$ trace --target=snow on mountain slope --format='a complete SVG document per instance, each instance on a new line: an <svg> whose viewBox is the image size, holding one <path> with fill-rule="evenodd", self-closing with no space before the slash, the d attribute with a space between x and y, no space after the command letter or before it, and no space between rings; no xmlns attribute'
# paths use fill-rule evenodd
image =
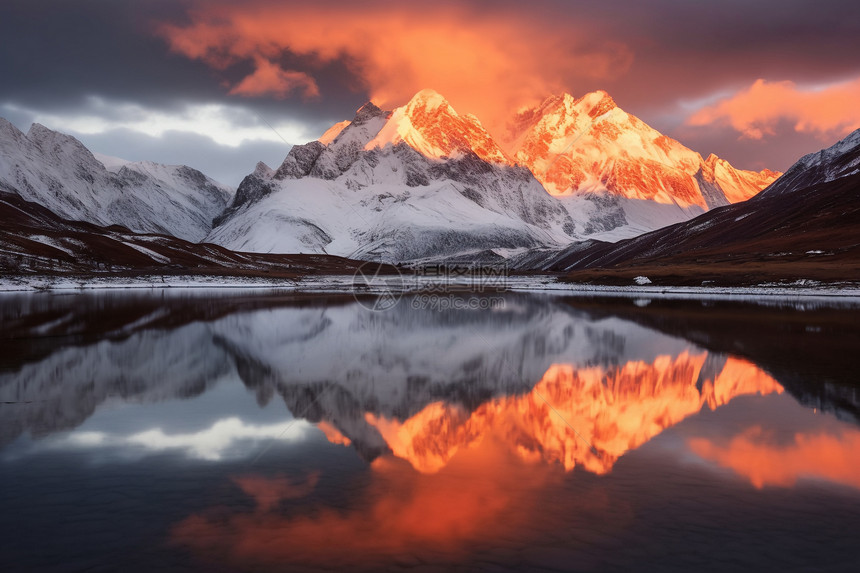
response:
<svg viewBox="0 0 860 573"><path fill-rule="evenodd" d="M242 182L235 197L206 240L237 250L263 252L327 253L365 259L395 262L440 259L501 249L525 249L545 245L564 245L575 239L577 224L562 204L550 196L526 168L511 165L501 149L473 117L459 115L440 95L425 89L405 106L389 113L368 102L347 126L336 126L319 141L293 147L281 166L275 171L262 164Z"/></svg>
<svg viewBox="0 0 860 573"><path fill-rule="evenodd" d="M93 156L110 172L116 173L123 167L132 163L131 161L120 158L99 153L93 151Z"/></svg>
<svg viewBox="0 0 860 573"><path fill-rule="evenodd" d="M633 237L673 224L691 219L706 211L697 205L666 204L647 199L632 199L615 195L605 192L580 192L572 194L556 196L562 205L569 211L576 222L576 232L590 239L612 242Z"/></svg>
<svg viewBox="0 0 860 573"><path fill-rule="evenodd" d="M100 161L77 139L35 123L26 135L4 119L0 118L0 184L16 192L27 200L41 204L66 219L86 221L101 225L120 224L134 231L165 233L191 241L199 241L210 231L212 219L222 212L230 198L230 189L187 166L169 166L146 162L129 162L105 156Z"/></svg>
<svg viewBox="0 0 860 573"><path fill-rule="evenodd" d="M517 162L528 167L552 194L563 195L584 192L606 192L630 199L642 199L684 208L696 206L704 210L748 199L775 180L779 174L768 170L757 172L737 170L724 160L712 155L705 160L697 153L655 130L637 118L621 110L606 92L597 91L577 99L568 94L548 98L540 106L519 113L512 124L509 151Z"/></svg>
<svg viewBox="0 0 860 573"><path fill-rule="evenodd" d="M860 172L860 128L830 147L804 156L788 169L782 177L760 195L764 197L793 192L799 189L803 189L811 185L825 183L853 175Z"/></svg>

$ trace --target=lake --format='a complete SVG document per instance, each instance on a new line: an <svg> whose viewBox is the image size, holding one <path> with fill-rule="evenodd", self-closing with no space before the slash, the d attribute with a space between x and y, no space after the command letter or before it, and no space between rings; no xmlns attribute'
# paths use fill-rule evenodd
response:
<svg viewBox="0 0 860 573"><path fill-rule="evenodd" d="M856 571L860 558L860 379L860 306L840 299L748 302L554 296L522 293L484 294L478 304L431 304L420 294L388 302L335 294L304 295L262 291L147 290L0 295L0 540L3 571L203 570L207 571L364 570L729 571Z"/></svg>

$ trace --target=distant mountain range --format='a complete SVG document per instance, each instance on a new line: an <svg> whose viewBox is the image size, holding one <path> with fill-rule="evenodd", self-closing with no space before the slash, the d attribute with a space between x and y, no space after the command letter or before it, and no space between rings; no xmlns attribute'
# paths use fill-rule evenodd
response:
<svg viewBox="0 0 860 573"><path fill-rule="evenodd" d="M90 268L208 267L206 256L228 267L241 264L230 252L318 254L395 263L506 264L518 269L570 273L579 280L630 282L632 273L701 284L730 267L736 276L742 262L752 278L766 265L774 276L796 265L786 276L801 276L807 267L843 269L839 274L820 274L821 280L842 280L855 272L860 131L826 150L803 157L786 173L741 171L713 155L704 158L617 107L608 94L598 91L577 99L567 94L546 99L540 106L517 114L504 141L495 139L473 115L459 114L439 93L423 89L404 106L388 112L367 102L350 121L338 122L317 141L294 146L276 170L260 162L234 192L190 167L126 161L92 153L76 139L35 124L26 135L0 118L0 207L7 213L0 237L3 267L27 273L54 263L66 271ZM666 269L707 265L711 272L679 279Z"/></svg>
<svg viewBox="0 0 860 573"><path fill-rule="evenodd" d="M210 230L212 219L223 211L233 193L229 188L186 166L169 166L148 162L127 162L119 159L102 157L101 161L77 139L34 123L26 135L4 119L0 117L0 186L16 193L26 200L38 203L65 219L83 221L101 225L119 224L134 231L164 233L195 242L202 240Z"/></svg>

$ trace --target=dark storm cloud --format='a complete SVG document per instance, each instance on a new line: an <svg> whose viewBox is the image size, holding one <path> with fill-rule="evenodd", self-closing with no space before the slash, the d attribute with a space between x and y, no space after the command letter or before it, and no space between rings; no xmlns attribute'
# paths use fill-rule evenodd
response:
<svg viewBox="0 0 860 573"><path fill-rule="evenodd" d="M805 0L692 2L688 0L661 0L646 2L626 2L611 11L617 19L613 33L626 38L637 57L629 72L613 83L632 105L660 106L668 100L702 97L724 88L749 86L755 79L789 80L799 83L830 81L855 77L860 73L860 3L843 1L822 2Z"/></svg>
<svg viewBox="0 0 860 573"><path fill-rule="evenodd" d="M609 90L620 106L704 154L713 151L742 167L787 167L799 154L832 142L834 133L797 133L790 121L777 124L772 135L759 141L740 140L738 131L722 124L709 128L684 125L687 118L710 97L729 96L752 85L758 79L795 82L800 88L860 78L860 4L854 0L730 0L703 2L688 0L605 0L601 2L486 0L422 3L332 1L316 3L255 0L239 3L218 1L118 0L42 1L5 0L0 7L0 36L4 45L0 66L0 104L15 104L4 113L20 126L38 115L67 116L100 114L106 120L121 121L130 108L117 105L96 106L93 95L115 104L136 104L143 117L153 111L181 113L193 104L224 104L224 113L241 122L244 109L256 116L255 123L288 120L305 124L307 133L321 133L329 123L346 118L374 92L394 93L393 100L436 83L439 60L420 74L403 53L419 29L432 32L426 22L439 22L438 47L452 65L476 56L475 79L463 74L465 80L499 82L504 73L480 74L482 65L513 42L527 56L524 62L509 62L508 74L515 79L479 90L468 84L451 98L463 97L481 115L480 102L505 95L494 92L516 86L518 94L538 99L546 89L564 89L576 95L597 89ZM255 71L254 60L246 53L222 69L174 50L163 31L165 24L180 30L190 29L218 5L239 14L256 8L263 21L276 12L290 21L300 18L297 31L320 35L317 42L297 47L299 40L283 35L277 55L268 55L282 69L305 73L315 81L321 96L307 99L298 92L282 96L241 97L227 93ZM162 157L158 149L179 151L191 141L176 133L153 137L113 128L100 135L81 133L84 143L116 155L150 152ZM358 29L357 40L371 45L388 35L391 48L371 54L344 39L334 56L321 59L313 48L324 49L331 39L320 31L320 21L342 26L366 26L381 15L392 15L390 27ZM238 150L210 142L212 156L225 157L231 150L245 158L256 145L278 148L279 142L243 143ZM481 45L479 33L462 53L450 55L450 45L471 32L491 33ZM396 62L380 70L359 59L363 57ZM432 59L434 50L412 47L412 57ZM198 166L228 164L204 160L201 151Z"/></svg>
<svg viewBox="0 0 860 573"><path fill-rule="evenodd" d="M170 53L163 39L154 32L160 22L185 22L187 2L160 0L83 0L72 2L61 0L4 0L0 8L0 35L3 45L3 56L0 61L0 103L12 102L31 108L55 112L61 110L75 111L87 107L86 96L96 95L121 102L132 102L160 110L178 109L190 102L222 102L257 110L262 117L305 116L312 122L330 123L367 96L351 89L356 85L348 72L337 62L321 70L320 84L327 97L306 101L299 98L285 100L235 98L227 95L222 76L201 63ZM242 74L241 65L233 73Z"/></svg>

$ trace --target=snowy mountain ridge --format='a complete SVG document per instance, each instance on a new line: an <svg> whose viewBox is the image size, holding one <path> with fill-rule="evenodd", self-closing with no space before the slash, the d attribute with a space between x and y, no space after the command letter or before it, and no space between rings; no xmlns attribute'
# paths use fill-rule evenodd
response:
<svg viewBox="0 0 860 573"><path fill-rule="evenodd" d="M102 162L74 137L51 130L39 124L33 124L28 133L24 134L8 121L0 117L0 184L27 200L39 203L65 219L85 221L106 226L118 224L138 232L166 233L197 243L211 230L211 220L222 212L231 196L231 189L186 166L170 166L147 162L130 162L101 155Z"/></svg>
<svg viewBox="0 0 860 573"><path fill-rule="evenodd" d="M507 147L494 138L474 115L458 113L443 96L432 90L422 90L403 106L387 112L369 101L350 120L336 123L317 141L294 146L276 170L260 162L233 193L193 168L124 160L92 153L75 138L34 124L27 135L0 118L0 184L68 219L88 221L103 226L119 224L140 232L167 233L193 242L209 241L235 251L323 254L394 263L442 261L499 262L537 249L555 251L585 240L618 241L696 217L714 207L749 199L778 175L737 170L713 154L706 159L621 110L606 92L597 91L577 99L567 94L548 98L542 105L519 113Z"/></svg>
<svg viewBox="0 0 860 573"><path fill-rule="evenodd" d="M827 148L805 155L789 168L781 178L762 193L761 197L768 197L780 194L789 193L813 184L825 183L860 173L860 129L854 131L841 140Z"/></svg>
<svg viewBox="0 0 860 573"><path fill-rule="evenodd" d="M860 129L831 147L803 157L772 185L747 201L712 210L692 220L668 226L640 236L614 243L595 241L573 244L561 251L535 250L511 262L514 267L567 272L595 271L611 273L613 278L647 276L654 284L658 280L678 282L678 269L693 268L687 280L697 285L705 275L709 284L739 285L778 282L788 283L790 279L836 283L856 281L860 247L855 239L860 223Z"/></svg>

